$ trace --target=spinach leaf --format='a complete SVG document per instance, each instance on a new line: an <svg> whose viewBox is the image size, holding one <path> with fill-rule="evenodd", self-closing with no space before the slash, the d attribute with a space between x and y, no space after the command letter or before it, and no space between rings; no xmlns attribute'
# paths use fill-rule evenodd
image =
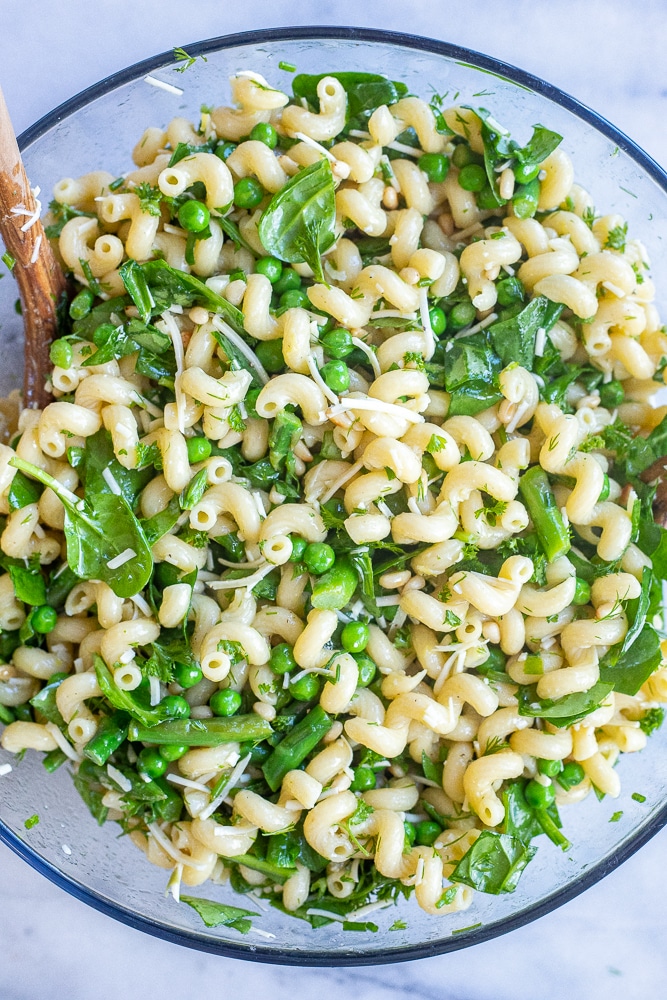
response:
<svg viewBox="0 0 667 1000"><path fill-rule="evenodd" d="M67 564L62 564L54 574L49 579L46 598L46 602L57 609L63 608L67 596L79 579L73 572Z"/></svg>
<svg viewBox="0 0 667 1000"><path fill-rule="evenodd" d="M641 590L638 598L627 601L625 608L629 623L629 627L620 650L620 656L630 648L641 632L645 624L651 601L651 593L653 582L653 575L650 569L644 568L642 575Z"/></svg>
<svg viewBox="0 0 667 1000"><path fill-rule="evenodd" d="M234 331L245 337L242 312L196 277L173 268L162 259L148 261L140 265L136 261L130 260L123 264L119 272L131 298L139 311L142 320L147 323L153 314L163 313L171 304L179 304L185 307L199 304L222 316Z"/></svg>
<svg viewBox="0 0 667 1000"><path fill-rule="evenodd" d="M528 169L539 165L555 150L562 141L563 136L538 124L533 127L533 135L526 145L515 150L515 156L524 167Z"/></svg>
<svg viewBox="0 0 667 1000"><path fill-rule="evenodd" d="M130 304L127 296L120 296L104 301L93 307L90 312L73 323L73 333L76 338L92 342L95 331L100 325L110 323L117 325L116 320L121 320L124 316L125 307Z"/></svg>
<svg viewBox="0 0 667 1000"><path fill-rule="evenodd" d="M56 703L56 692L63 678L59 680L50 682L38 692L30 700L30 705L43 716L47 721L52 723L62 729L65 727L65 723L59 710Z"/></svg>
<svg viewBox="0 0 667 1000"><path fill-rule="evenodd" d="M445 385L451 395L450 410L451 415L461 414L474 415L503 398L497 387L497 377L503 366L502 362L489 340L486 330L475 334L450 341L451 347L445 354Z"/></svg>
<svg viewBox="0 0 667 1000"><path fill-rule="evenodd" d="M634 696L661 662L660 639L655 630L649 625L644 625L631 646L621 653L613 646L600 661L600 683L613 686L614 690L627 695Z"/></svg>
<svg viewBox="0 0 667 1000"><path fill-rule="evenodd" d="M251 386L260 389L268 380L268 376L262 366L258 367L259 361L251 351L252 358L247 356L221 331L214 328L211 332L218 343L222 348L233 369L242 369L248 371L252 378Z"/></svg>
<svg viewBox="0 0 667 1000"><path fill-rule="evenodd" d="M27 566L24 561L3 556L0 562L7 570L12 581L17 600L36 607L46 603L46 585L45 580L40 570L39 557L32 557Z"/></svg>
<svg viewBox="0 0 667 1000"><path fill-rule="evenodd" d="M520 780L508 784L503 794L503 802L505 806L504 832L518 839L528 845L533 838L543 833L564 850L571 845L560 831L562 824L555 802L546 808L534 808L529 805L525 796L525 781Z"/></svg>
<svg viewBox="0 0 667 1000"><path fill-rule="evenodd" d="M614 687L613 683L608 678L599 681L586 692L579 692L567 695L559 699L541 699L537 698L534 685L520 685L518 693L520 715L547 718L552 724L560 728L567 727L580 721L600 706L602 702Z"/></svg>
<svg viewBox="0 0 667 1000"><path fill-rule="evenodd" d="M450 877L451 881L467 884L473 888L489 894L511 893L515 890L522 872L536 852L537 848L526 845L516 837L485 830L471 846L457 865Z"/></svg>
<svg viewBox="0 0 667 1000"><path fill-rule="evenodd" d="M21 472L17 471L14 476L7 496L8 504L11 510L21 509L31 503L36 503L39 499L43 491L42 485L29 479Z"/></svg>
<svg viewBox="0 0 667 1000"><path fill-rule="evenodd" d="M251 911L230 905L219 903L202 898L181 895L179 900L194 909L207 927L228 926L244 934L248 933L252 925L251 917L260 915L255 911Z"/></svg>
<svg viewBox="0 0 667 1000"><path fill-rule="evenodd" d="M178 498L175 496L170 499L169 503L165 509L147 519L141 521L141 525L148 543L151 547L161 537L171 531L182 513Z"/></svg>
<svg viewBox="0 0 667 1000"><path fill-rule="evenodd" d="M104 427L99 431L87 438L85 448L75 450L71 448L68 457L72 466L76 468L86 493L111 494L111 488L103 473L107 469L118 485L124 498L130 507L134 507L139 494L153 477L152 469L139 470L128 470L118 462L115 456L111 435Z"/></svg>
<svg viewBox="0 0 667 1000"><path fill-rule="evenodd" d="M293 81L293 92L295 97L299 99L305 98L314 111L319 111L319 100L317 94L317 86L323 77L330 76L338 80L346 91L347 97L347 119L358 118L360 124L366 121L374 110L383 104L390 105L395 103L409 91L403 82L392 81L381 75L361 72L340 72L314 75L306 74L298 74Z"/></svg>
<svg viewBox="0 0 667 1000"><path fill-rule="evenodd" d="M328 862L309 845L303 834L302 823L298 826L286 832L273 835L268 838L268 845L266 859L271 864L283 869L296 867L296 862L299 861L311 871L318 873L325 869Z"/></svg>
<svg viewBox="0 0 667 1000"><path fill-rule="evenodd" d="M10 463L51 488L63 504L65 511L64 532L67 544L67 557L70 568L82 579L95 579L107 582L117 596L127 598L141 591L150 579L153 565L152 554L141 526L124 497L109 493L90 493L82 500L43 470L15 456ZM108 562L131 549L133 556L115 569L109 569Z"/></svg>
<svg viewBox="0 0 667 1000"><path fill-rule="evenodd" d="M258 235L267 253L289 263L307 263L313 271L316 281L325 282L320 255L335 243L335 224L336 216L333 177L328 159L321 159L297 173L282 189L275 193L261 217L258 228Z"/></svg>
<svg viewBox="0 0 667 1000"><path fill-rule="evenodd" d="M160 633L159 638L151 644L152 654L143 667L145 674L156 676L164 683L169 683L173 680L174 666L176 662L192 665L196 663L190 645L189 639L185 630L177 627L168 629L163 628Z"/></svg>
<svg viewBox="0 0 667 1000"><path fill-rule="evenodd" d="M485 166L489 183L500 202L498 187L498 173L496 169L499 163L509 160L516 160L528 169L538 165L562 142L562 136L539 125L533 126L533 135L523 148L516 141L511 139L509 131L503 126L484 108L469 108L481 119L481 132L484 149Z"/></svg>
<svg viewBox="0 0 667 1000"><path fill-rule="evenodd" d="M473 379L452 391L448 413L449 416L464 415L472 416L492 406L503 398L501 393L490 384L480 379Z"/></svg>
<svg viewBox="0 0 667 1000"><path fill-rule="evenodd" d="M490 342L501 360L504 366L515 363L529 370L533 369L535 358L535 341L538 330L543 329L547 332L551 329L562 312L563 306L552 302L544 296L537 296L520 313L508 320L494 324L487 329Z"/></svg>
<svg viewBox="0 0 667 1000"><path fill-rule="evenodd" d="M125 711L142 725L149 728L155 726L162 721L160 714L148 704L147 699L144 699L146 703L142 705L140 687L137 692L122 691L115 683L111 672L104 661L99 655L95 654L94 659L94 666L99 686L103 694L114 708Z"/></svg>
<svg viewBox="0 0 667 1000"><path fill-rule="evenodd" d="M100 777L101 768L99 768L90 761L84 758L73 778L74 786L91 813L101 827L105 823L109 810L103 805L102 800L107 791L106 787L101 784Z"/></svg>

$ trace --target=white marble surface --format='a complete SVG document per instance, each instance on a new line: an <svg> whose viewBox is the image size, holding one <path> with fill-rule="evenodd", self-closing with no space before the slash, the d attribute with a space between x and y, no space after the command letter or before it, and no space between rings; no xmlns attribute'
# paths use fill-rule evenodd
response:
<svg viewBox="0 0 667 1000"><path fill-rule="evenodd" d="M411 996L418 1000L560 1000L564 997L638 1000L662 994L667 977L667 954L662 939L666 916L667 876L664 860L667 832L663 831L633 859L585 894L545 918L510 935L457 954L403 965L349 970L293 970L217 958L168 945L123 926L81 904L43 879L0 844L0 1000L112 1000L128 993L149 1000L233 994L243 1000L263 993L275 1000L296 996L311 997L325 986L364 1000ZM255 28L295 24L357 24L428 35L481 50L544 77L608 117L663 164L667 166L667 133L663 126L667 94L664 48L667 6L663 0L645 0L633 7L625 0L470 0L462 3L415 0L409 5L390 0L294 2L250 0L224 6L216 0L134 0L67 0L59 5L38 0L4 0L0 12L1 47L0 80L18 130L94 81L148 55L206 37Z"/></svg>

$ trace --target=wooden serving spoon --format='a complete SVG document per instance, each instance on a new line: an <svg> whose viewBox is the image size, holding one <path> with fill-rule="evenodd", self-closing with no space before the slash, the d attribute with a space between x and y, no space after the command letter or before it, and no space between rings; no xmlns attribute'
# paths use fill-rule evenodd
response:
<svg viewBox="0 0 667 1000"><path fill-rule="evenodd" d="M24 319L25 351L23 407L42 408L52 399L44 386L50 368L49 351L51 342L57 334L57 307L66 289L65 277L55 257L40 220L35 194L31 188L24 168L6 103L0 88L0 234L8 252L15 260L13 271L18 283Z"/></svg>

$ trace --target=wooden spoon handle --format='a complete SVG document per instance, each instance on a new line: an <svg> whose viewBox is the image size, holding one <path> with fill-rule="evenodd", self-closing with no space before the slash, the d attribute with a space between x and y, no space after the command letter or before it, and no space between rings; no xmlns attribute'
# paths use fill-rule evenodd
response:
<svg viewBox="0 0 667 1000"><path fill-rule="evenodd" d="M39 207L26 175L3 94L0 88L0 233L7 250L16 261L13 272L17 280L23 309L25 337L24 392L23 407L44 407L51 399L44 385L50 368L49 352L50 344L57 334L57 308L64 294L66 285L62 270L56 260L39 217Z"/></svg>

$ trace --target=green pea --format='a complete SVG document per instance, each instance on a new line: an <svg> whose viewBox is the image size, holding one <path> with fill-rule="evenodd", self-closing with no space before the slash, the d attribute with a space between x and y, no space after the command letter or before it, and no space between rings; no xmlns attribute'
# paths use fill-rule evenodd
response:
<svg viewBox="0 0 667 1000"><path fill-rule="evenodd" d="M525 291L524 286L520 279L516 277L508 277L503 279L496 284L497 297L499 305L504 306L509 306L518 303L523 303L525 296Z"/></svg>
<svg viewBox="0 0 667 1000"><path fill-rule="evenodd" d="M404 823L405 838L405 842L407 847L412 847L415 842L417 834L416 828L414 824L406 820Z"/></svg>
<svg viewBox="0 0 667 1000"><path fill-rule="evenodd" d="M445 332L447 325L447 317L444 311L440 307L432 306L429 310L429 318L433 332L436 336L440 336Z"/></svg>
<svg viewBox="0 0 667 1000"><path fill-rule="evenodd" d="M564 765L563 769L557 779L559 783L566 790L579 784L585 779L585 773L583 768L578 762L570 761Z"/></svg>
<svg viewBox="0 0 667 1000"><path fill-rule="evenodd" d="M554 760L538 759L537 764L539 773L552 778L559 774L562 771L563 767L562 761L558 760Z"/></svg>
<svg viewBox="0 0 667 1000"><path fill-rule="evenodd" d="M487 182L487 177L485 169L480 164L470 163L463 167L460 171L458 178L458 182L460 187L467 191L474 192L479 192L483 190Z"/></svg>
<svg viewBox="0 0 667 1000"><path fill-rule="evenodd" d="M541 809L546 808L554 802L555 798L555 792L551 784L544 785L535 780L530 780L525 788L525 797L527 802L531 807Z"/></svg>
<svg viewBox="0 0 667 1000"><path fill-rule="evenodd" d="M337 559L331 569L319 576L313 587L311 598L312 605L318 609L333 610L341 610L349 603L358 587L358 576L354 567L348 558L342 556Z"/></svg>
<svg viewBox="0 0 667 1000"><path fill-rule="evenodd" d="M250 140L260 141L266 145L271 149L275 149L278 142L278 136L275 128L270 123L264 122L258 122L252 129L249 135Z"/></svg>
<svg viewBox="0 0 667 1000"><path fill-rule="evenodd" d="M609 476L605 473L603 476L603 486L599 495L597 503L602 502L608 499L610 492L610 483Z"/></svg>
<svg viewBox="0 0 667 1000"><path fill-rule="evenodd" d="M296 668L297 665L293 655L293 647L284 642L273 647L270 654L269 665L272 671L279 675L283 675Z"/></svg>
<svg viewBox="0 0 667 1000"><path fill-rule="evenodd" d="M540 165L525 164L519 163L513 168L513 170L516 182L518 184L524 185L529 183L536 178L537 178L540 171Z"/></svg>
<svg viewBox="0 0 667 1000"><path fill-rule="evenodd" d="M455 331L462 329L473 322L476 317L476 310L471 301L463 301L456 304L449 313L448 322L449 327Z"/></svg>
<svg viewBox="0 0 667 1000"><path fill-rule="evenodd" d="M314 542L307 545L303 555L303 561L309 571L315 575L322 575L333 567L335 560L335 553L332 547L326 543L318 542Z"/></svg>
<svg viewBox="0 0 667 1000"><path fill-rule="evenodd" d="M367 766L361 765L354 770L354 777L350 787L352 791L367 791L376 787L376 776L374 770Z"/></svg>
<svg viewBox="0 0 667 1000"><path fill-rule="evenodd" d="M281 294L279 300L279 309L300 308L310 308L311 304L305 289L299 288L293 288L286 291Z"/></svg>
<svg viewBox="0 0 667 1000"><path fill-rule="evenodd" d="M483 158L480 154L474 153L466 141L457 144L452 155L452 162L459 170L472 163L479 164L483 164Z"/></svg>
<svg viewBox="0 0 667 1000"><path fill-rule="evenodd" d="M255 352L262 365L269 374L280 373L285 367L285 360L283 354L283 341L281 337L280 339L260 342L255 349Z"/></svg>
<svg viewBox="0 0 667 1000"><path fill-rule="evenodd" d="M206 460L210 457L212 450L211 442L205 437L201 436L194 436L196 437L187 438L186 441L188 460L192 465Z"/></svg>
<svg viewBox="0 0 667 1000"><path fill-rule="evenodd" d="M420 157L418 162L420 169L426 173L429 181L438 183L445 179L449 170L449 160L443 154L435 153L427 153Z"/></svg>
<svg viewBox="0 0 667 1000"><path fill-rule="evenodd" d="M34 608L31 614L30 621L36 633L47 634L53 631L57 623L58 615L56 609L46 603L45 605Z"/></svg>
<svg viewBox="0 0 667 1000"><path fill-rule="evenodd" d="M237 713L243 701L240 693L230 688L226 688L215 692L210 698L209 705L215 716L230 717Z"/></svg>
<svg viewBox="0 0 667 1000"><path fill-rule="evenodd" d="M225 141L217 144L215 151L215 155L225 162L238 146L236 144L230 141Z"/></svg>
<svg viewBox="0 0 667 1000"><path fill-rule="evenodd" d="M234 193L233 200L235 205L240 208L247 209L252 209L257 207L264 197L265 193L264 189L258 180L252 177L243 177L234 186Z"/></svg>
<svg viewBox="0 0 667 1000"><path fill-rule="evenodd" d="M506 200L498 197L490 185L487 184L483 189L476 194L476 199L477 205L480 210L493 210L506 204Z"/></svg>
<svg viewBox="0 0 667 1000"><path fill-rule="evenodd" d="M174 677L176 681L182 688L187 689L193 687L201 681L203 677L202 671L198 665L193 663L191 664L176 662L174 665Z"/></svg>
<svg viewBox="0 0 667 1000"><path fill-rule="evenodd" d="M138 771L152 780L161 776L166 772L168 765L168 761L164 758L156 747L147 747L142 749L138 755L136 767Z"/></svg>
<svg viewBox="0 0 667 1000"><path fill-rule="evenodd" d="M534 216L538 206L540 191L540 184L538 180L534 179L527 184L519 186L515 191L512 197L512 203L515 216L520 219L526 219Z"/></svg>
<svg viewBox="0 0 667 1000"><path fill-rule="evenodd" d="M51 342L49 353L50 360L53 365L65 369L71 368L73 353L70 342L64 338L60 338Z"/></svg>
<svg viewBox="0 0 667 1000"><path fill-rule="evenodd" d="M274 284L274 290L278 295L282 295L286 291L300 288L302 284L301 276L292 268L283 268L281 276Z"/></svg>
<svg viewBox="0 0 667 1000"><path fill-rule="evenodd" d="M95 297L91 289L86 287L81 290L72 300L69 307L69 314L71 318L75 320L80 319L87 315L91 310Z"/></svg>
<svg viewBox="0 0 667 1000"><path fill-rule="evenodd" d="M169 744L161 745L159 752L163 759L170 762L179 759L187 753L190 749L189 745Z"/></svg>
<svg viewBox="0 0 667 1000"><path fill-rule="evenodd" d="M430 820L425 820L416 824L416 844L423 846L432 846L438 838L442 832L442 828L437 822Z"/></svg>
<svg viewBox="0 0 667 1000"><path fill-rule="evenodd" d="M351 335L348 330L341 328L336 328L324 334L321 338L321 342L327 354L334 359L341 360L351 353L354 348Z"/></svg>
<svg viewBox="0 0 667 1000"><path fill-rule="evenodd" d="M367 623L351 621L344 626L341 636L341 643L345 651L352 653L361 653L366 647L370 637L370 631Z"/></svg>
<svg viewBox="0 0 667 1000"><path fill-rule="evenodd" d="M350 385L350 375L349 370L346 364L343 360L333 360L328 362L322 367L321 372L322 377L329 388L336 393L341 393L346 391Z"/></svg>
<svg viewBox="0 0 667 1000"><path fill-rule="evenodd" d="M301 562L306 548L308 544L307 540L298 535L290 534L289 537L292 544L292 552L289 561L292 562Z"/></svg>
<svg viewBox="0 0 667 1000"><path fill-rule="evenodd" d="M377 668L375 662L364 652L356 655L353 654L358 666L359 672L358 681L358 687L368 687L373 681L375 677Z"/></svg>
<svg viewBox="0 0 667 1000"><path fill-rule="evenodd" d="M283 272L283 264L279 259L273 256L267 256L257 259L255 266L256 272L263 275L268 278L272 285L276 283L280 278Z"/></svg>
<svg viewBox="0 0 667 1000"><path fill-rule="evenodd" d="M103 347L108 341L116 332L116 327L110 323L103 323L96 328L93 334L93 341L97 347Z"/></svg>
<svg viewBox="0 0 667 1000"><path fill-rule="evenodd" d="M587 581L578 577L576 579L575 590L572 602L576 606L589 604L591 597L591 588Z"/></svg>
<svg viewBox="0 0 667 1000"><path fill-rule="evenodd" d="M195 233L201 232L207 228L210 222L210 213L208 208L203 202L195 200L188 200L181 205L178 211L178 220L181 227L187 231Z"/></svg>
<svg viewBox="0 0 667 1000"><path fill-rule="evenodd" d="M600 385L599 392L601 404L608 409L614 409L624 401L625 395L623 384L618 380L614 380Z"/></svg>
<svg viewBox="0 0 667 1000"><path fill-rule="evenodd" d="M289 684L289 691L293 698L298 701L310 701L318 697L320 690L320 682L319 678L316 674L312 673L303 676L295 682Z"/></svg>
<svg viewBox="0 0 667 1000"><path fill-rule="evenodd" d="M159 706L160 714L169 719L186 719L190 717L191 708L188 702L181 695L167 695L162 700Z"/></svg>

